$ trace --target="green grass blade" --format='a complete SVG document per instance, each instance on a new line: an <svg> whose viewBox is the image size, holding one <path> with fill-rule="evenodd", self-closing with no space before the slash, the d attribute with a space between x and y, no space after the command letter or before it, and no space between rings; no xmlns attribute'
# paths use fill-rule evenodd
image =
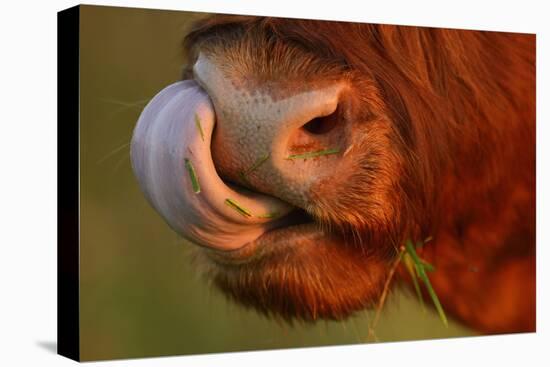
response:
<svg viewBox="0 0 550 367"><path fill-rule="evenodd" d="M406 243L406 248L407 252L412 259L415 265L421 264L422 260L419 258L417 254L414 246L411 240L407 240Z"/></svg>
<svg viewBox="0 0 550 367"><path fill-rule="evenodd" d="M419 259L420 263L422 264L424 269L429 272L431 272L435 271L435 267L431 264L420 258ZM425 239L424 241L420 241L416 243L416 249L417 249L421 249L427 241ZM428 242L430 240L432 240L428 238ZM416 252L416 250L415 249L415 254Z"/></svg>
<svg viewBox="0 0 550 367"><path fill-rule="evenodd" d="M338 149L325 149L327 150L323 150L314 152L310 152L299 154L289 155L286 159L290 160L295 159L304 159L317 157L327 155L336 154L340 152L340 150Z"/></svg>
<svg viewBox="0 0 550 367"><path fill-rule="evenodd" d="M184 159L186 168L190 177L191 182L193 191L196 193L200 193L201 191L197 175L191 162L189 159L186 158Z"/></svg>
<svg viewBox="0 0 550 367"><path fill-rule="evenodd" d="M435 267L431 264L421 259L421 262L423 266L426 271L431 272L435 271Z"/></svg>
<svg viewBox="0 0 550 367"><path fill-rule="evenodd" d="M418 276L423 282L427 290L438 313L440 318L445 326L448 327L448 322L444 311L438 298L436 293L433 288L426 273L425 264L428 264L421 259L420 259L417 254L414 246L411 240L406 240L406 246L407 254L411 257Z"/></svg>
<svg viewBox="0 0 550 367"><path fill-rule="evenodd" d="M245 171L243 171L239 172L239 177L241 178L242 182L250 186L251 186L250 182L248 179L248 175L262 165L269 157L270 155L271 154L267 153L262 156L258 158L252 166Z"/></svg>
<svg viewBox="0 0 550 367"><path fill-rule="evenodd" d="M420 302L422 310L425 312L426 310L424 304L422 293L420 289L420 286L418 282L416 273L415 272L414 265L411 259L410 255L409 255L405 253L403 257L403 260L414 285L415 291Z"/></svg>
<svg viewBox="0 0 550 367"><path fill-rule="evenodd" d="M251 186L251 184L246 175L244 172L239 172L239 176L241 180L241 182L247 184L245 185Z"/></svg>
<svg viewBox="0 0 550 367"><path fill-rule="evenodd" d="M243 207L234 200L229 198L228 197L225 201L225 204L237 211L237 212L245 217L251 217L252 215L250 212L250 211Z"/></svg>
<svg viewBox="0 0 550 367"><path fill-rule="evenodd" d="M445 326L448 327L448 322L445 313L435 292L429 280L429 279L424 271L422 271L421 274L421 279L423 280L426 287L435 306L440 318Z"/></svg>
<svg viewBox="0 0 550 367"><path fill-rule="evenodd" d="M245 171L246 176L255 170L265 162L269 158L270 154L268 153L267 153L262 156L258 158L255 162L249 169Z"/></svg>
<svg viewBox="0 0 550 367"><path fill-rule="evenodd" d="M202 141L204 141L204 134L200 120L199 116L196 114L194 115L195 119L195 122L196 126L199 131Z"/></svg>

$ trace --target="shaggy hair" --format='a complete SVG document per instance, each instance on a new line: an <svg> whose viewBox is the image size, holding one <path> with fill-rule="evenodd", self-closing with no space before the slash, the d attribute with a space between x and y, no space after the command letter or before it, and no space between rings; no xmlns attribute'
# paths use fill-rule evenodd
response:
<svg viewBox="0 0 550 367"><path fill-rule="evenodd" d="M231 16L214 16L198 22L184 40L188 66L192 65L200 52L209 54L244 83L260 87L282 78L319 83L329 80L348 80L352 87L344 99L363 139L348 152L354 159L348 175L320 183L311 190L312 206L305 209L323 226L342 239L340 243L311 246L289 246L248 258L244 262L227 261L201 250L208 272L216 284L232 298L264 313L289 319L313 320L320 318L340 319L377 301L398 248L408 239L420 240L430 236L434 239L423 249L422 256L434 264L433 283L447 310L471 326L487 332L534 330L535 176L535 36L523 34L274 18ZM518 306L517 296L526 300Z"/></svg>

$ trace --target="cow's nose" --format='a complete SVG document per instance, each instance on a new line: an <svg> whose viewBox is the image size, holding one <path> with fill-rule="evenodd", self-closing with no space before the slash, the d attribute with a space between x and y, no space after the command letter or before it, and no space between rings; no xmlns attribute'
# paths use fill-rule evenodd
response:
<svg viewBox="0 0 550 367"><path fill-rule="evenodd" d="M345 120L339 107L339 99L346 85L341 82L330 82L308 86L291 80L275 80L260 82L251 79L245 80L233 76L201 53L194 67L194 77L210 96L216 115L216 124L211 147L214 163L218 172L222 178L277 197L294 205L305 208L311 199L309 188L317 182L330 176L347 148Z"/></svg>

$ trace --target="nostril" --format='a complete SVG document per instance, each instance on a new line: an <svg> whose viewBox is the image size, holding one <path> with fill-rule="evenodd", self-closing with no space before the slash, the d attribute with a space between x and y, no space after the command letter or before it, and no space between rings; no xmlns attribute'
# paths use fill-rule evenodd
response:
<svg viewBox="0 0 550 367"><path fill-rule="evenodd" d="M336 111L329 115L315 118L311 120L301 127L308 132L315 135L319 135L328 133L336 127L338 123L338 115Z"/></svg>

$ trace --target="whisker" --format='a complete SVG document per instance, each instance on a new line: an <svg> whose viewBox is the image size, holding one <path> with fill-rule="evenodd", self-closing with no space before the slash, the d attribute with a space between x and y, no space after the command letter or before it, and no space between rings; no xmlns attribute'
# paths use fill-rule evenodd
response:
<svg viewBox="0 0 550 367"><path fill-rule="evenodd" d="M107 121L111 120L117 115L125 111L130 110L136 108L141 108L149 102L150 98L137 101L133 102L127 102L111 99L103 98L99 100L104 103L107 103L115 105L120 106L119 108L113 110L107 117Z"/></svg>
<svg viewBox="0 0 550 367"><path fill-rule="evenodd" d="M102 163L106 160L130 145L130 142L127 142L112 151L97 161L96 164L100 164Z"/></svg>
<svg viewBox="0 0 550 367"><path fill-rule="evenodd" d="M113 171L113 175L114 174L119 170L123 163L127 160L129 161L129 155L125 155L120 159L114 167L112 173Z"/></svg>
<svg viewBox="0 0 550 367"><path fill-rule="evenodd" d="M136 101L134 102L126 102L118 100L112 99L108 99L102 98L101 101L104 102L113 104L129 108L135 107L146 104L150 99L151 98Z"/></svg>

